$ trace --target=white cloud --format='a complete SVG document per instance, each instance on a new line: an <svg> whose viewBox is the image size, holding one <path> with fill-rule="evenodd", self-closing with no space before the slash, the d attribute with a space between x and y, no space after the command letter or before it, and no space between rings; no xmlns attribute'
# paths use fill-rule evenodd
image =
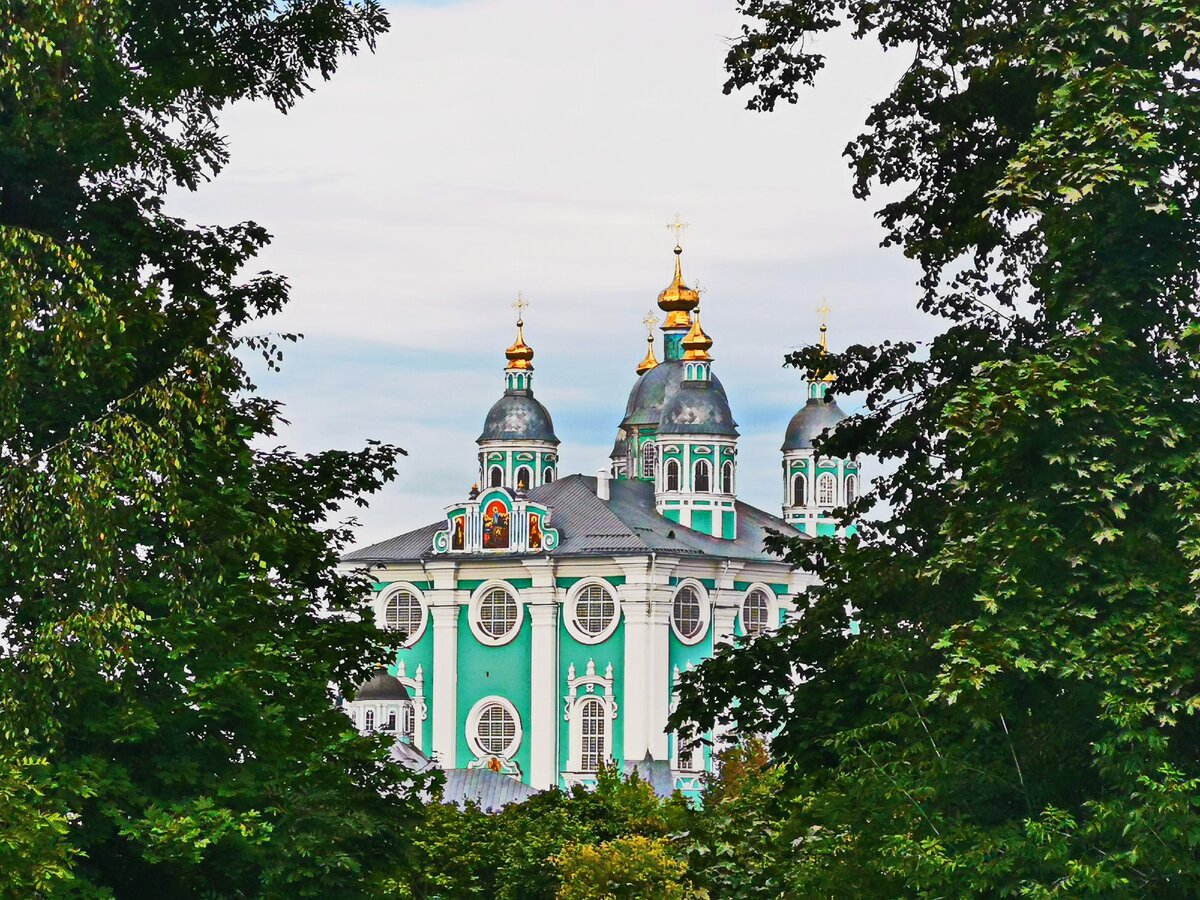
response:
<svg viewBox="0 0 1200 900"><path fill-rule="evenodd" d="M788 417L804 401L799 373L779 368L783 352L815 337L815 306L828 297L834 344L925 336L931 329L913 310L915 270L894 251L877 248L882 235L868 204L853 200L842 148L860 130L871 100L884 95L907 60L839 35L824 39L831 60L816 90L802 92L800 104L766 115L743 111L744 97L722 95L727 38L740 28L733 0L617 0L595 5L542 0L471 0L450 5L401 5L390 10L393 27L374 55L357 57L285 118L263 104L239 104L223 118L233 156L230 168L198 194L175 197L172 211L199 222L260 221L276 238L257 263L290 277L294 301L271 327L305 332L305 345L290 352L283 375L259 378L264 392L288 403L286 440L300 450L353 446L371 436L408 447L400 478L362 514L361 539L371 541L432 521L474 478L474 441L487 409L501 391L502 350L512 338L510 302L519 289L532 301L526 334L537 353L536 391L556 419L566 471L593 472L604 463L644 346L640 320L671 276L671 235L662 227L678 208L693 225L685 236L685 274L704 283L705 326L744 436L739 483L743 498L773 510L779 503L777 448Z"/></svg>

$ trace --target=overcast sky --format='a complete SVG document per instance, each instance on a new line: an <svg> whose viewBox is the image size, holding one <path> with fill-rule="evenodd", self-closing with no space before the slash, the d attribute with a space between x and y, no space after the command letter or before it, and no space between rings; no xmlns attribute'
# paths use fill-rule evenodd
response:
<svg viewBox="0 0 1200 900"><path fill-rule="evenodd" d="M886 94L907 60L839 35L821 43L831 60L816 89L773 114L746 112L743 97L722 95L723 57L740 23L733 0L616 0L587 4L560 0L463 0L454 3L389 3L392 28L374 54L353 59L286 117L265 104L236 105L223 119L233 160L219 178L196 194L174 197L172 211L202 224L255 219L275 236L257 266L284 273L293 283L291 307L267 328L303 332L305 341L287 351L283 372L259 377L261 392L286 403L284 441L297 451L356 447L373 437L406 447L399 478L358 513L360 542L375 541L440 519L443 507L465 495L476 475L475 442L488 408L503 390L503 351L514 336L512 303L518 290L528 299L526 338L536 351L534 392L550 410L562 443L560 473L594 473L606 460L644 349L643 318L671 277L673 239L665 225L678 210L691 227L683 234L685 279L702 282L705 329L715 340L712 352L740 428L740 499L779 513L779 445L788 419L805 402L801 374L780 366L784 352L815 339L821 298L830 304L832 345L929 336L931 325L914 310L916 269L894 249L881 250L876 201L855 201L842 149L861 128L871 102Z"/></svg>

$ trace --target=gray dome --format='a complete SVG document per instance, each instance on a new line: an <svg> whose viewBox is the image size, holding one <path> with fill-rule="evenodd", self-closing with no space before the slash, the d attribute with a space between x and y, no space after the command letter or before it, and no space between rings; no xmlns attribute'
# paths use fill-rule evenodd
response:
<svg viewBox="0 0 1200 900"><path fill-rule="evenodd" d="M370 679L356 689L351 699L355 701L408 701L410 696L405 686L397 679L389 674L385 667L378 667Z"/></svg>
<svg viewBox="0 0 1200 900"><path fill-rule="evenodd" d="M823 398L810 398L805 405L793 416L787 428L782 451L813 448L813 440L819 437L827 429L831 429L847 417L834 400L827 401Z"/></svg>
<svg viewBox="0 0 1200 900"><path fill-rule="evenodd" d="M737 429L723 391L717 386L704 382L688 382L681 385L672 393L662 411L658 431L659 435L678 434L705 434L737 436Z"/></svg>
<svg viewBox="0 0 1200 900"><path fill-rule="evenodd" d="M519 440L542 441L556 444L560 443L554 433L552 420L546 408L527 391L507 392L495 403L486 416L483 430L477 442L501 440Z"/></svg>
<svg viewBox="0 0 1200 900"><path fill-rule="evenodd" d="M677 390L683 381L685 373L683 361L679 360L670 360L660 364L639 378L631 391L622 425L657 425L660 421L664 405ZM710 374L712 389L727 403L724 389L716 375Z"/></svg>

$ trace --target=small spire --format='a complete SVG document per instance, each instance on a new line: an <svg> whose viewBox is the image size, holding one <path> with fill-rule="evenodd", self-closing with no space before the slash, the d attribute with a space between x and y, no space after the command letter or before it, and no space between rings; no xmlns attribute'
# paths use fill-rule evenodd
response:
<svg viewBox="0 0 1200 900"><path fill-rule="evenodd" d="M636 371L639 377L659 365L654 353L654 338L653 329L658 324L658 320L651 311L643 320L643 324L647 327L647 348L646 355L636 368Z"/></svg>
<svg viewBox="0 0 1200 900"><path fill-rule="evenodd" d="M519 291L516 301L512 304L518 315L516 324L518 331L516 341L506 350L505 355L508 361L507 369L516 369L533 370L532 361L535 352L525 342L523 336L523 312L530 305Z"/></svg>
<svg viewBox="0 0 1200 900"><path fill-rule="evenodd" d="M823 359L827 354L828 346L827 330L828 332L827 316L832 311L823 297L821 306L816 309L821 317L819 344L820 348L820 355ZM817 368L812 374L810 382L824 382L829 385L837 379L833 373L822 374L821 368Z"/></svg>
<svg viewBox="0 0 1200 900"><path fill-rule="evenodd" d="M713 346L713 341L702 329L700 319L700 311L698 305L695 310L695 316L691 328L684 337L681 343L685 351L683 359L687 361L709 361L711 358L708 351Z"/></svg>
<svg viewBox="0 0 1200 900"><path fill-rule="evenodd" d="M677 213L675 221L666 227L675 231L676 242L674 252L676 257L674 275L671 284L658 295L658 307L668 314L663 325L665 331L687 329L691 323L689 312L699 304L699 294L683 282L681 270L681 256L683 251L679 242L680 234L687 226Z"/></svg>

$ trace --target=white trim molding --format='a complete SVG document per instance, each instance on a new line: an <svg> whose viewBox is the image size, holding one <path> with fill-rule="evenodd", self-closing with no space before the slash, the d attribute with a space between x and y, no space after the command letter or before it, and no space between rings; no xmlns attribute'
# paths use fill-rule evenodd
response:
<svg viewBox="0 0 1200 900"><path fill-rule="evenodd" d="M388 603L394 595L403 591L409 593L415 598L421 609L421 621L419 627L412 633L408 635L402 643L398 645L398 649L412 647L424 635L430 619L429 606L423 592L410 582L402 581L396 581L387 584L377 595L375 604L376 624L382 630L392 633L387 627L386 618L386 611Z"/></svg>
<svg viewBox="0 0 1200 900"><path fill-rule="evenodd" d="M525 610L520 592L506 581L494 579L485 582L472 593L468 606L468 622L471 632L479 643L488 646L500 646L510 643L520 632L523 626ZM516 605L516 623L504 634L497 637L485 631L480 620L480 611L484 598L495 589L502 589Z"/></svg>
<svg viewBox="0 0 1200 900"><path fill-rule="evenodd" d="M761 591L766 594L767 601L766 624L758 633L766 633L776 630L778 626L780 605L776 594L770 586L761 582L750 583L749 588L741 594L737 615L737 619L743 634L747 636L753 633L747 628L745 620L745 610L746 602L754 591Z"/></svg>
<svg viewBox="0 0 1200 900"><path fill-rule="evenodd" d="M603 578L595 577L587 577L578 582L569 589L564 611L564 624L569 634L580 643L591 645L599 644L609 639L615 632L621 620L621 604L617 589ZM577 605L581 595L588 587L598 587L605 591L612 604L613 614L606 626L599 632L592 634L581 627L576 619Z"/></svg>
<svg viewBox="0 0 1200 900"><path fill-rule="evenodd" d="M618 716L618 706L613 692L614 680L612 663L608 664L603 676L597 675L594 660L589 659L583 676L578 676L574 664L569 667L567 679L568 693L564 700L564 720L569 721L569 741L566 777L569 783L577 783L582 779L595 776L595 770L584 770L582 763L583 747L583 711L591 701L600 702L604 712L604 730L600 758L606 762L613 759L613 722Z"/></svg>
<svg viewBox="0 0 1200 900"><path fill-rule="evenodd" d="M491 695L482 698L474 704L466 718L465 725L465 735L468 746L475 759L468 763L468 768L480 768L484 767L507 774L520 776L520 771L515 762L515 758L523 737L523 727L520 716L515 706L507 699L498 695ZM498 706L511 716L514 726L513 734L501 752L492 752L481 744L478 731L483 713L492 706Z"/></svg>

